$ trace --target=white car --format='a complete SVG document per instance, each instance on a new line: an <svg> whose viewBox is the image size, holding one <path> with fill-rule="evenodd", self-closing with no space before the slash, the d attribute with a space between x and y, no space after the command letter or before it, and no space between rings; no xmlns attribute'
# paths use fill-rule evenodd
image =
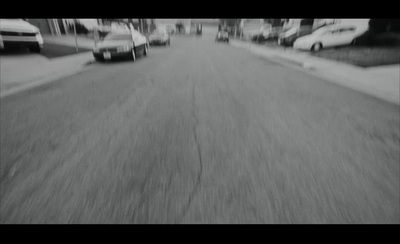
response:
<svg viewBox="0 0 400 244"><path fill-rule="evenodd" d="M150 45L159 44L170 45L170 36L166 29L156 29L148 36L148 40Z"/></svg>
<svg viewBox="0 0 400 244"><path fill-rule="evenodd" d="M6 49L14 47L22 47L20 46L28 47L30 51L38 53L40 52L43 46L43 39L40 32L38 28L25 21L21 19L0 19L0 49Z"/></svg>
<svg viewBox="0 0 400 244"><path fill-rule="evenodd" d="M355 26L345 25L330 25L319 28L311 34L301 37L296 40L293 45L294 49L317 51L321 50L323 48L344 45L348 45L354 42L355 38L359 36L360 34Z"/></svg>
<svg viewBox="0 0 400 244"><path fill-rule="evenodd" d="M106 36L103 40L97 43L93 50L93 54L96 60L100 61L113 59L127 57L135 61L137 56L138 55L142 55L147 56L148 52L149 44L146 37L137 31L133 29L130 31L118 31L112 32Z"/></svg>

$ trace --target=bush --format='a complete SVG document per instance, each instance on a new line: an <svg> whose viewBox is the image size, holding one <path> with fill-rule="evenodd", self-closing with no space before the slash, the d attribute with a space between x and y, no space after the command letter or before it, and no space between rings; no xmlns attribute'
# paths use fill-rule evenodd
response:
<svg viewBox="0 0 400 244"><path fill-rule="evenodd" d="M358 46L369 46L373 45L373 38L374 34L373 31L369 30L367 31L355 39L355 45Z"/></svg>
<svg viewBox="0 0 400 244"><path fill-rule="evenodd" d="M400 19L370 19L369 24L369 29L375 32L376 33L381 33L391 31L396 32L400 32Z"/></svg>
<svg viewBox="0 0 400 244"><path fill-rule="evenodd" d="M398 32L400 32L400 19L391 19L390 22L391 26L390 27L391 31Z"/></svg>
<svg viewBox="0 0 400 244"><path fill-rule="evenodd" d="M400 44L400 39L399 34L392 32L377 33L371 30L370 30L356 38L355 43L355 45L360 46L375 46L379 47L388 46L394 46Z"/></svg>
<svg viewBox="0 0 400 244"><path fill-rule="evenodd" d="M300 23L300 26L306 26L311 25L312 27L314 23L314 19L302 19Z"/></svg>
<svg viewBox="0 0 400 244"><path fill-rule="evenodd" d="M89 30L82 24L78 22L77 21L75 25L76 27L76 33L78 34L82 34L87 35L89 32ZM70 32L73 33L74 33L74 25L72 24L70 24L69 27Z"/></svg>
<svg viewBox="0 0 400 244"><path fill-rule="evenodd" d="M386 31L389 25L390 21L389 19L370 19L369 24L369 29L374 32L377 33L382 33Z"/></svg>

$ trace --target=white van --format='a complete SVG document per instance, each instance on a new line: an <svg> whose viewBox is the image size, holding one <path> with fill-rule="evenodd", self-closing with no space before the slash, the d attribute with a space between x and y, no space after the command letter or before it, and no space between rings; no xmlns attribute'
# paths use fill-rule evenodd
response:
<svg viewBox="0 0 400 244"><path fill-rule="evenodd" d="M20 46L28 47L31 52L39 53L43 46L43 39L40 32L38 28L25 21L21 19L0 19L0 49L6 49L14 47L22 47Z"/></svg>

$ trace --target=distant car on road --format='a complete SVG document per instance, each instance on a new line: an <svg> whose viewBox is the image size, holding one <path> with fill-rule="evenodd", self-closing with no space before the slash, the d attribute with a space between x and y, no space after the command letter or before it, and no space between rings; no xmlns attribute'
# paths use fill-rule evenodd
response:
<svg viewBox="0 0 400 244"><path fill-rule="evenodd" d="M166 29L156 29L149 35L148 40L149 38L149 44L152 45L160 44L161 45L170 45L170 36Z"/></svg>
<svg viewBox="0 0 400 244"><path fill-rule="evenodd" d="M294 27L280 34L278 40L278 45L287 46L292 46L293 44L296 40L297 39L303 36L308 35L312 33L312 26L303 26L299 27Z"/></svg>
<svg viewBox="0 0 400 244"><path fill-rule="evenodd" d="M301 37L296 40L293 45L295 49L305 50L310 51L318 51L322 49L322 48L338 46L344 45L348 45L354 42L354 41L358 36L360 34L355 26L347 25L329 25L320 28L313 32L312 34Z"/></svg>
<svg viewBox="0 0 400 244"><path fill-rule="evenodd" d="M169 35L173 35L175 32L175 27L171 25L167 25L166 28L167 32Z"/></svg>
<svg viewBox="0 0 400 244"><path fill-rule="evenodd" d="M114 58L128 57L135 61L138 54L142 54L147 57L149 46L146 37L140 33L135 30L132 30L131 33L127 32L117 33L111 33L106 36L102 41L98 42L93 50L93 54L96 60L102 61L105 60L110 60Z"/></svg>
<svg viewBox="0 0 400 244"><path fill-rule="evenodd" d="M0 19L0 49L9 49L17 47L27 47L32 52L39 53L43 47L44 42L40 32L38 28L25 21L21 19Z"/></svg>
<svg viewBox="0 0 400 244"><path fill-rule="evenodd" d="M215 37L215 42L224 42L229 43L229 36L227 31L222 30L218 32L216 38Z"/></svg>

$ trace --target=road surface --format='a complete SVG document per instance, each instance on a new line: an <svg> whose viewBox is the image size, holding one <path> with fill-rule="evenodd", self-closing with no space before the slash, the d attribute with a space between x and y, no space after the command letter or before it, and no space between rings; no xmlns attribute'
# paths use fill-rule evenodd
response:
<svg viewBox="0 0 400 244"><path fill-rule="evenodd" d="M171 39L171 47L151 47L149 56L130 61L94 64L92 69L1 100L1 223L272 223L400 223L400 178L399 157L400 151L399 106L385 102L253 55L245 50L214 42L214 34L201 37L175 37Z"/></svg>

